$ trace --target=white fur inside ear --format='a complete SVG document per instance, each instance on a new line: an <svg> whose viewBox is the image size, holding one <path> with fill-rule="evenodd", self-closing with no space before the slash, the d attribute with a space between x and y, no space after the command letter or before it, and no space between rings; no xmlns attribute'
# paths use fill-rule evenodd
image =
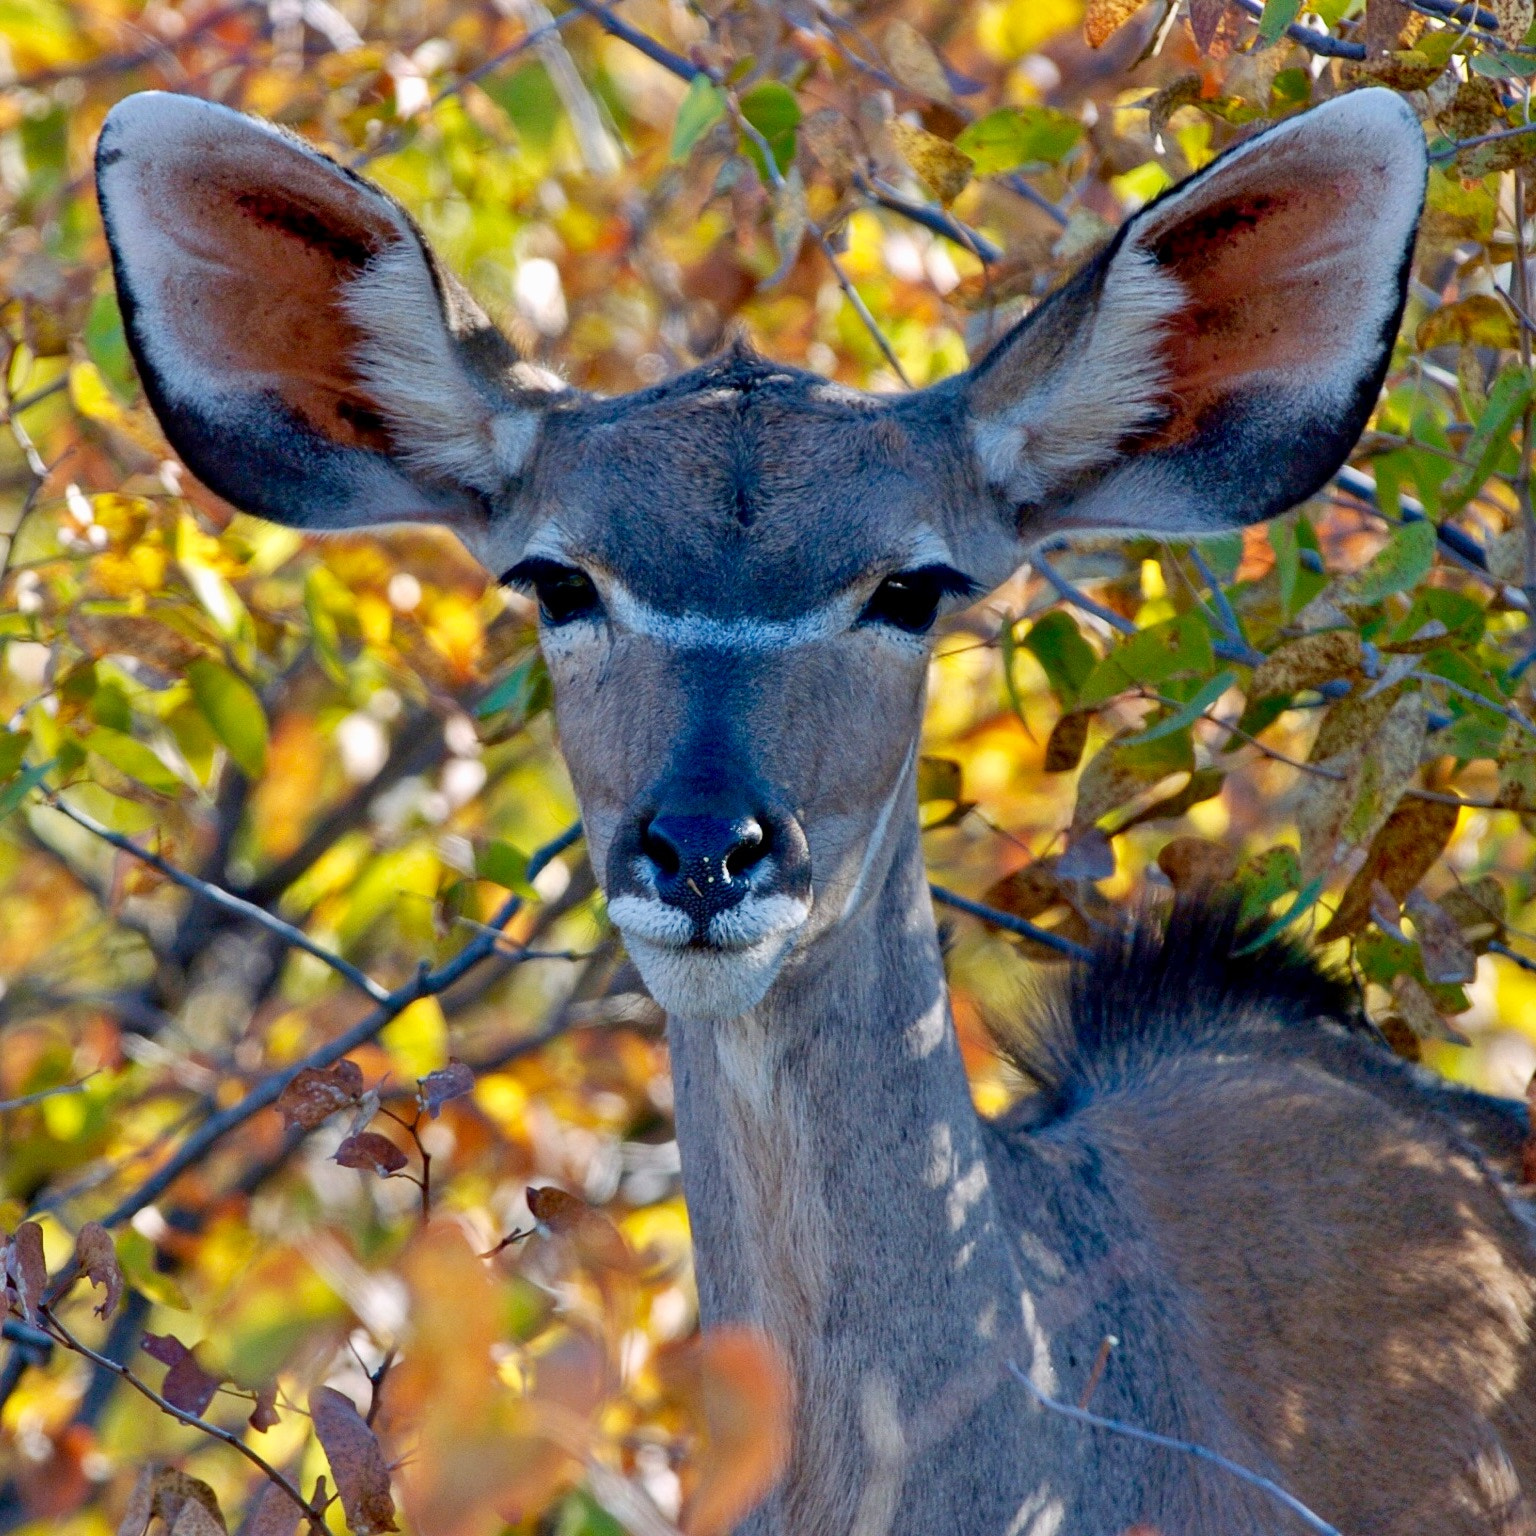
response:
<svg viewBox="0 0 1536 1536"><path fill-rule="evenodd" d="M1129 242L1114 256L1087 329L1077 348L1003 411L971 420L972 442L988 482L1016 503L1041 502L1082 474L1113 460L1127 436L1156 425L1165 410L1168 372L1157 341L1188 298L1182 284L1143 249Z"/></svg>
<svg viewBox="0 0 1536 1536"><path fill-rule="evenodd" d="M494 495L523 470L538 435L543 413L506 397L499 400L477 384L456 352L427 263L413 243L402 242L374 259L348 286L341 302L366 339L353 360L362 387L385 415L405 463L425 474Z"/></svg>

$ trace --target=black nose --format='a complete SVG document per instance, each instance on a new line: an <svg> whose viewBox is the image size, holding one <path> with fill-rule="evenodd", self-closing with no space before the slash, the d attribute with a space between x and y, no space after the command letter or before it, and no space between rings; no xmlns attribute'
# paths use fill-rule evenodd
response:
<svg viewBox="0 0 1536 1536"><path fill-rule="evenodd" d="M660 814L650 819L641 833L641 849L652 864L656 890L662 900L687 912L702 927L711 917L737 903L750 889L749 873L771 853L770 836L759 818L748 814L731 819L712 815Z"/></svg>

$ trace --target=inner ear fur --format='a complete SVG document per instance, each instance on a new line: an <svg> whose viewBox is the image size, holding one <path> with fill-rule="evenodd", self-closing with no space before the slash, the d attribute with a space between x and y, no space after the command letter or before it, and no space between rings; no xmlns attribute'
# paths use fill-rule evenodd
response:
<svg viewBox="0 0 1536 1536"><path fill-rule="evenodd" d="M1362 431L1383 381L1402 311L1427 169L1423 133L1407 106L1390 91L1368 88L1253 136L1128 221L1108 250L1017 328L974 370L966 385L971 444L985 480L1012 505L1028 538L1074 527L1200 534L1273 516L1314 492L1338 469Z"/></svg>
<svg viewBox="0 0 1536 1536"><path fill-rule="evenodd" d="M279 129L195 98L145 92L119 103L104 124L97 155L98 188L130 345L150 399L170 440L198 477L244 510L300 526L336 527L395 520L436 520L466 529L483 518L483 502L520 471L537 433L542 393L521 376L512 350L464 291L440 273L413 222L389 196Z"/></svg>

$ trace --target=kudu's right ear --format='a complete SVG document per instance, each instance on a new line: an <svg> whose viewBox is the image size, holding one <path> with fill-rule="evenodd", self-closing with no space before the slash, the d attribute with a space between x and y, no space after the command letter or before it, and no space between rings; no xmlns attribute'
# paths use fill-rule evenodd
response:
<svg viewBox="0 0 1536 1536"><path fill-rule="evenodd" d="M1410 108L1392 91L1365 88L1251 137L1129 220L1107 251L1038 309L959 382L969 449L1024 545L1067 529L1198 536L1272 517L1317 491L1351 451L1377 399L1400 320L1426 176L1424 135Z"/></svg>
<svg viewBox="0 0 1536 1536"><path fill-rule="evenodd" d="M549 399L548 382L522 371L512 349L463 291L438 269L411 219L385 194L279 129L194 97L145 92L118 103L104 123L96 158L98 189L129 343L152 405L171 443L197 476L238 507L276 521L319 530L406 521L447 523L476 544L488 505L524 468Z"/></svg>

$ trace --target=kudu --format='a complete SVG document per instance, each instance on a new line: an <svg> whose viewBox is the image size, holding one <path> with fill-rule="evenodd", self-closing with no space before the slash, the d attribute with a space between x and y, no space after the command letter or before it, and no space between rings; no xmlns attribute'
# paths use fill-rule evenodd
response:
<svg viewBox="0 0 1536 1536"><path fill-rule="evenodd" d="M1375 401L1398 324L1426 174L1422 131L1398 97L1363 89L1256 135L1132 218L1108 247L965 374L912 395L869 397L737 349L689 374L620 399L594 399L521 362L391 199L283 132L191 98L145 93L117 106L100 136L98 182L128 334L152 406L190 469L237 507L305 529L352 528L406 520L447 524L489 569L537 595L560 732L608 909L668 1023L702 1318L760 1326L787 1352L797 1387L792 1464L745 1529L805 1536L1112 1536L1140 1524L1172 1536L1297 1531L1295 1514L1219 1467L1069 1421L1024 1388L1076 1399L1108 1334L1120 1341L1092 1397L1095 1411L1204 1445L1275 1480L1351 1536L1536 1533L1536 1230L1497 1176L1524 1134L1518 1111L1434 1085L1374 1043L1334 984L1285 951L1245 957L1219 905L1122 934L1037 1019L1028 1061L1043 1089L997 1122L975 1113L952 1029L915 814L914 767L934 620L1002 582L1044 536L1085 529L1194 536L1270 518L1319 488L1352 447Z"/></svg>

